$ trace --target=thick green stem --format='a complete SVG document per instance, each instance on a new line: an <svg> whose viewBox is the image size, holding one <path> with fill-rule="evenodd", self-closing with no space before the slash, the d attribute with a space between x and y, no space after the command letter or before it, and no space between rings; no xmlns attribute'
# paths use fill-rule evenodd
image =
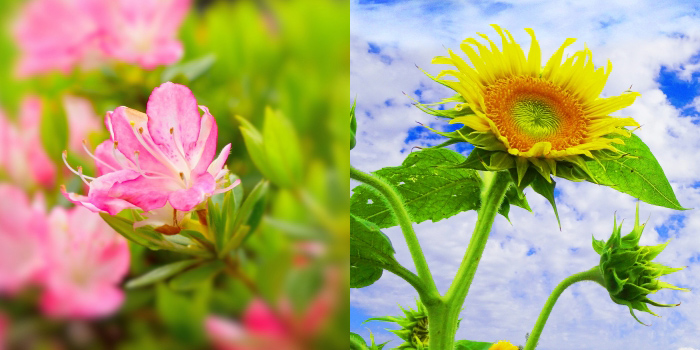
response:
<svg viewBox="0 0 700 350"><path fill-rule="evenodd" d="M565 289L575 283L583 281L593 281L602 284L603 282L599 267L597 266L589 270L572 275L560 282L550 295L545 304L529 336L524 350L534 350L537 345L540 335L555 304L559 297Z"/></svg>
<svg viewBox="0 0 700 350"><path fill-rule="evenodd" d="M478 219L467 249L456 276L443 300L439 305L427 306L429 317L430 349L452 349L457 328L458 318L484 250L496 215L511 181L510 174L506 171L501 172L484 172L484 179L485 187L482 193L482 204L478 213Z"/></svg>
<svg viewBox="0 0 700 350"><path fill-rule="evenodd" d="M412 226L412 222L399 196L391 185L383 180L371 174L365 173L351 166L350 173L351 178L369 185L373 187L385 197L393 211L401 228L408 247L415 265L418 276L421 281L424 288L418 291L421 299L426 306L437 302L441 298L434 281L426 260L415 232Z"/></svg>

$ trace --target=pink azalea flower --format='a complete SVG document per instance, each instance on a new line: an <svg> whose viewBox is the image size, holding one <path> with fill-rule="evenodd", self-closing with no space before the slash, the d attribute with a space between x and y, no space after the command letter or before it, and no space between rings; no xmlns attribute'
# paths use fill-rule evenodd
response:
<svg viewBox="0 0 700 350"><path fill-rule="evenodd" d="M0 110L0 164L12 181L25 187L29 187L36 184L50 188L54 183L56 171L55 166L46 153L41 142L39 129L41 120L41 101L36 96L29 96L23 100L20 110L19 125L10 122L5 114Z"/></svg>
<svg viewBox="0 0 700 350"><path fill-rule="evenodd" d="M228 172L225 163L230 151L230 144L226 145L216 158L216 150L218 130L215 120L206 107L198 106L205 114L200 117L196 99L188 87L168 82L154 89L148 101L146 114L123 106L107 113L105 122L111 138L98 146L93 154L98 170L98 176L94 178L83 175L81 167L73 171L81 177L90 188L87 196L63 192L68 199L95 212L106 212L113 216L124 209L131 208L153 213L151 219L157 220L169 217L164 223L177 227L177 211L188 212L202 203L211 195L224 192L239 184L239 180L224 189Z"/></svg>
<svg viewBox="0 0 700 350"><path fill-rule="evenodd" d="M0 286L0 294L14 294L33 282L37 282L45 265L44 246L48 230L48 224L44 211L39 208L43 205L40 200L31 205L26 195L22 189L6 184L0 184L0 236Z"/></svg>
<svg viewBox="0 0 700 350"><path fill-rule="evenodd" d="M205 321L205 328L215 348L219 350L265 350L269 349L284 350L305 350L322 329L332 310L337 299L338 278L333 274L328 274L327 285L302 314L297 314L289 301L284 301L278 310L274 310L260 299L254 299L244 313L242 322L239 323L216 316L209 316Z"/></svg>
<svg viewBox="0 0 700 350"><path fill-rule="evenodd" d="M1 314L0 315L0 350L6 350L7 342L7 334L9 326L10 326L9 321L5 315Z"/></svg>
<svg viewBox="0 0 700 350"><path fill-rule="evenodd" d="M182 57L183 51L182 45L177 38L178 29L190 5L190 0L121 0L108 2L106 13L107 17L104 21L105 28L102 42L105 53L114 58L127 62L137 64L147 69L162 65L174 63Z"/></svg>
<svg viewBox="0 0 700 350"><path fill-rule="evenodd" d="M140 65L145 68L174 63L182 56L182 45L176 38L178 29L192 0L31 0L20 12L14 28L14 35L21 52L18 75L23 76L45 73L54 70L58 70L67 73L76 66L89 68L103 64L110 58Z"/></svg>
<svg viewBox="0 0 700 350"><path fill-rule="evenodd" d="M100 25L98 16L99 2L92 0L32 0L21 11L17 19L14 30L15 38L21 52L18 75L23 76L45 73L55 69L67 74L74 66L87 64L95 57L101 55L99 44Z"/></svg>
<svg viewBox="0 0 700 350"><path fill-rule="evenodd" d="M41 308L47 316L63 318L91 318L107 316L116 311L124 300L124 294L118 285L128 272L130 257L126 240L113 231L100 217L81 207L76 207L69 210L56 206L49 216L50 232L47 241L46 257L47 261L46 270L43 276L44 291L41 297Z"/></svg>

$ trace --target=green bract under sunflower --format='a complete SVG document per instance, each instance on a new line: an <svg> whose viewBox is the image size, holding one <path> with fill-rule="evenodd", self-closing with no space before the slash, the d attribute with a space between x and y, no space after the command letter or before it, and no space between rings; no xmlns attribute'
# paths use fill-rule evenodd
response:
<svg viewBox="0 0 700 350"><path fill-rule="evenodd" d="M413 350L423 350L428 349L429 338L428 333L428 315L427 310L421 302L417 300L417 306L416 310L410 309L407 310L400 307L406 317L394 316L389 316L373 318L368 319L367 321L373 320L378 321L393 322L402 327L398 330L389 330L393 333L400 337L405 342L394 349Z"/></svg>
<svg viewBox="0 0 700 350"><path fill-rule="evenodd" d="M603 285L608 291L612 300L616 303L628 306L631 314L637 321L641 323L632 310L642 311L658 316L648 308L647 304L662 307L673 307L679 304L661 304L649 299L647 295L662 289L687 290L658 280L659 277L678 271L684 268L672 268L651 261L662 252L668 242L653 246L638 246L645 225L639 225L639 206L637 206L634 228L629 234L621 237L621 230L622 224L618 227L615 220L613 233L607 242L593 239L593 248L601 256L599 267L602 275Z"/></svg>
<svg viewBox="0 0 700 350"><path fill-rule="evenodd" d="M622 144L632 135L625 127L639 127L633 118L614 118L609 114L631 105L639 93L629 91L617 96L599 98L613 66L608 62L607 69L594 67L590 50L586 48L573 54L562 63L564 49L576 40L568 38L543 67L540 48L532 29L525 29L533 39L527 56L509 32L493 25L502 40L502 50L484 34L478 34L488 42L488 47L473 38L464 39L460 47L472 65L449 49L449 56L433 58L433 63L453 65L453 69L444 70L434 77L427 73L434 80L456 91L456 95L434 104L416 104L424 111L433 115L450 118L450 123L463 124L461 129L451 133L436 132L451 139L448 143L469 142L479 150L479 160L487 170L515 169L520 183L529 168L533 168L549 182L551 174L574 181L587 180L596 182L585 161L618 158L625 154L614 146ZM455 108L450 110L435 109L431 106L445 103L457 103ZM449 76L453 79L442 79Z"/></svg>

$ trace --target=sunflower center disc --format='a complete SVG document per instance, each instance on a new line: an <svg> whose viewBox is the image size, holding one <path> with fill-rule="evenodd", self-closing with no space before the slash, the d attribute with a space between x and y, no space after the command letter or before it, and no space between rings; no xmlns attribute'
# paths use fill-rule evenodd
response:
<svg viewBox="0 0 700 350"><path fill-rule="evenodd" d="M525 99L515 102L511 110L511 114L516 124L520 131L528 135L533 139L545 139L558 132L561 122L560 118L549 104L544 101L532 99Z"/></svg>

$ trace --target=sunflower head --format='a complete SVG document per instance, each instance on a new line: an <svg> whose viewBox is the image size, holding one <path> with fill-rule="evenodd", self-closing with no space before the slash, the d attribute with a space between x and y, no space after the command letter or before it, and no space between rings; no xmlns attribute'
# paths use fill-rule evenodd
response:
<svg viewBox="0 0 700 350"><path fill-rule="evenodd" d="M395 349L416 350L421 350L428 349L429 340L428 321L428 317L427 310L422 303L418 300L416 310L410 309L405 309L400 307L404 314L404 317L396 316L388 316L368 319L368 321L372 320L389 322L393 322L401 326L401 329L391 331L405 341Z"/></svg>
<svg viewBox="0 0 700 350"><path fill-rule="evenodd" d="M516 350L520 349L516 346L507 341L500 341L498 342L493 344L489 349L490 350Z"/></svg>
<svg viewBox="0 0 700 350"><path fill-rule="evenodd" d="M671 268L651 261L666 248L668 242L654 246L642 246L638 245L644 226L639 224L639 206L637 206L634 228L628 235L621 236L621 225L617 226L615 221L613 232L608 242L593 239L593 248L600 256L600 262L599 266L603 285L608 291L612 300L616 303L628 306L631 314L640 323L639 319L634 315L633 310L643 311L658 316L648 308L647 304L662 307L670 307L675 306L679 304L661 304L649 299L647 295L662 289L670 289L688 291L687 289L677 287L665 282L659 281L659 277L678 271L684 268Z"/></svg>
<svg viewBox="0 0 700 350"><path fill-rule="evenodd" d="M532 39L527 55L509 32L493 24L501 39L501 49L485 34L478 34L489 43L485 45L473 38L464 39L460 47L470 63L449 49L448 56L434 58L433 63L454 66L434 76L428 75L436 81L456 91L456 95L437 103L457 103L453 110L442 110L431 108L434 104L417 104L423 111L437 116L451 118L450 122L464 125L460 130L449 133L437 132L451 139L448 143L469 141L480 151L480 161L487 170L499 170L515 168L520 183L528 169L533 168L549 182L550 174L576 181L587 180L595 182L586 165L585 160L619 157L625 155L614 146L625 142L623 138L631 136L626 127L640 126L631 118L613 118L609 114L631 105L639 94L629 91L617 96L604 98L600 97L612 67L609 61L606 69L593 67L591 50L586 48L575 53L562 62L564 49L576 40L568 39L542 67L540 48L533 31L526 28Z"/></svg>

